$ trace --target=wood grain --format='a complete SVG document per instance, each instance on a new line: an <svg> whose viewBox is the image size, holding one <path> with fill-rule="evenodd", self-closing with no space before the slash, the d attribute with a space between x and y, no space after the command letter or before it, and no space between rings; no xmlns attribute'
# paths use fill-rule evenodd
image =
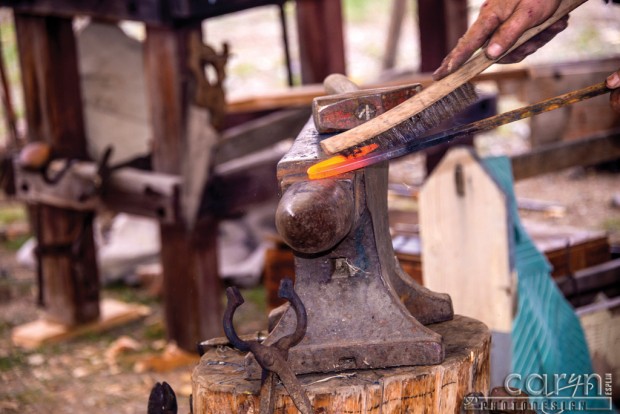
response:
<svg viewBox="0 0 620 414"><path fill-rule="evenodd" d="M510 259L508 208L504 194L482 167L469 149L457 148L449 152L428 179L420 193L419 202L420 233L423 259L422 263L425 286L431 289L448 293L452 299L455 312L479 319L495 331L510 332L512 324L513 298L511 294L512 277ZM456 169L462 170L463 184L463 196L458 194L455 173Z"/></svg>
<svg viewBox="0 0 620 414"><path fill-rule="evenodd" d="M360 126L322 141L321 146L327 153L332 154L339 152L373 138L404 122L428 108L433 104L467 82L501 58L501 56L493 60L489 59L483 52L479 52L467 62L458 70L439 81L432 84L414 97L385 113ZM574 9L587 0L567 0L562 2L559 8L548 20L524 33L506 54L518 47L553 24Z"/></svg>
<svg viewBox="0 0 620 414"><path fill-rule="evenodd" d="M463 395L477 390L486 394L489 388L489 357L490 333L483 323L457 315L454 320L429 326L443 336L446 347L446 359L441 365L397 368L380 370L364 370L344 372L338 376L331 374L312 374L299 377L317 413L423 413L427 412L442 413L459 413ZM197 414L253 413L258 412L260 380L245 380L237 364L243 364L243 355L229 348L220 348L207 351L192 374L193 400L193 412ZM298 413L283 387L280 383L276 390L277 395L275 413Z"/></svg>
<svg viewBox="0 0 620 414"><path fill-rule="evenodd" d="M183 350L194 351L196 343L221 334L221 288L218 273L216 243L217 221L207 216L191 233L183 224L162 224L161 229L162 248L161 255L164 276L165 318L168 338L175 341ZM189 100L187 57L188 39L192 32L201 33L199 24L177 28L147 26L147 37L145 41L145 73L154 137L153 159L155 171L179 175L188 149L186 132Z"/></svg>
<svg viewBox="0 0 620 414"><path fill-rule="evenodd" d="M15 12L15 21L28 129L28 141L47 141L60 157L83 159L87 158L76 48L71 19L52 17L40 17ZM46 318L67 325L90 322L99 317L99 278L92 231L93 214L89 212L78 212L41 205L34 207L37 223L37 237L40 245L59 246L73 246L61 254L44 254L40 259L42 298L46 306Z"/></svg>

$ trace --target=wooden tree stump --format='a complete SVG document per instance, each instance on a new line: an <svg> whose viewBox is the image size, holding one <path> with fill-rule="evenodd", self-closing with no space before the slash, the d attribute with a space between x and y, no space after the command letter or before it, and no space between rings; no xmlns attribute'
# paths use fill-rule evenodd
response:
<svg viewBox="0 0 620 414"><path fill-rule="evenodd" d="M443 336L446 350L446 358L442 365L392 368L381 370L362 370L337 373L304 375L299 377L317 413L459 413L463 398L468 393L477 391L486 394L489 388L489 361L490 333L484 324L476 320L456 315L454 320L427 326ZM229 348L210 349L203 357L193 373L193 414L229 413L259 413L260 380L244 380L243 354ZM298 412L282 385L278 385L275 413L281 414Z"/></svg>

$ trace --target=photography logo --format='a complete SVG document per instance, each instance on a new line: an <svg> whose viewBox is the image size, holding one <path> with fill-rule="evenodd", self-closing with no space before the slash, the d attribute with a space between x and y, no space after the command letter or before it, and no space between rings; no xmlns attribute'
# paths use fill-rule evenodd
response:
<svg viewBox="0 0 620 414"><path fill-rule="evenodd" d="M463 409L467 411L480 411L533 410L539 413L548 414L558 414L566 412L586 412L590 413L603 412L609 412L613 409L612 398L612 374L605 374L604 378L597 374L561 374L547 375L533 374L523 377L518 374L510 374L504 382L503 392L501 396L493 392L491 396L486 397L480 393L473 393L464 397L463 404Z"/></svg>

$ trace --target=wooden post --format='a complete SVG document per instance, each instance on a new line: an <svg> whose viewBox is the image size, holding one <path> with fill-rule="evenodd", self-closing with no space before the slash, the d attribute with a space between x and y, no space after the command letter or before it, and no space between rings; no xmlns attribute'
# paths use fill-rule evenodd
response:
<svg viewBox="0 0 620 414"><path fill-rule="evenodd" d="M342 9L340 0L296 0L298 34L302 76L302 83L306 84L313 83L321 83L328 74L335 73L346 73L344 42L342 22Z"/></svg>
<svg viewBox="0 0 620 414"><path fill-rule="evenodd" d="M385 45L385 52L382 63L382 69L385 70L393 69L396 63L396 58L402 27L407 6L407 0L393 0L389 26L387 39Z"/></svg>
<svg viewBox="0 0 620 414"><path fill-rule="evenodd" d="M213 219L204 219L198 228L190 232L181 224L161 225L162 260L164 279L165 313L167 336L185 350L195 350L197 342L221 335L222 330L221 307L221 288L218 273L216 250L217 222ZM155 171L180 175L187 142L186 127L189 100L188 93L188 84L190 77L187 67L187 49L189 36L193 32L200 32L200 24L187 27L161 27L147 26L147 37L145 43L145 70L154 140L153 157Z"/></svg>
<svg viewBox="0 0 620 414"><path fill-rule="evenodd" d="M431 72L438 68L442 60L456 44L458 40L465 32L468 26L467 0L418 0L418 16L420 36L421 58L420 72Z"/></svg>
<svg viewBox="0 0 620 414"><path fill-rule="evenodd" d="M52 145L54 153L63 157L83 159L87 158L76 48L71 19L55 17L43 17L14 13L24 93L29 141L47 141ZM92 230L93 213L71 211L40 205L35 208L37 233L39 243L42 298L46 308L46 318L67 325L89 322L99 318L99 279Z"/></svg>

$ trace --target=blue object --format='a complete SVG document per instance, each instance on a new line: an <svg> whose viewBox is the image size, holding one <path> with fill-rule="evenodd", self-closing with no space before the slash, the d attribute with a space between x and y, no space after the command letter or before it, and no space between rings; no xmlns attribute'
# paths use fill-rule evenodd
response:
<svg viewBox="0 0 620 414"><path fill-rule="evenodd" d="M530 402L546 403L546 408L538 412L553 413L616 412L611 408L611 401L598 393L599 378L603 389L603 380L594 373L584 333L579 320L572 307L566 300L551 277L552 268L544 255L539 252L520 222L514 190L510 160L506 157L494 157L483 160L483 166L505 193L509 208L514 265L518 279L518 311L513 323L512 336L512 378L510 386L524 390L530 394ZM581 407L565 410L553 409L553 405L561 402L587 404L587 412Z"/></svg>

